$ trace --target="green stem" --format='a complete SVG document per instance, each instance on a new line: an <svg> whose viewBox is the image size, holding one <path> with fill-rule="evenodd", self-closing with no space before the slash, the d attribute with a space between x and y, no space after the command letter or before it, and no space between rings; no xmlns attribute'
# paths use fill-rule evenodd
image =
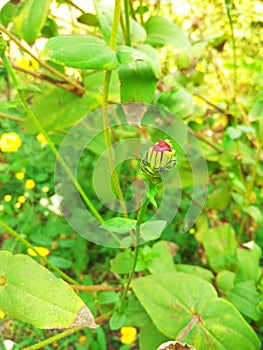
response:
<svg viewBox="0 0 263 350"><path fill-rule="evenodd" d="M125 39L126 43L127 46L131 46L131 39L130 30L130 26L129 11L130 13L129 4L129 0L124 0L125 19L126 27L126 35Z"/></svg>
<svg viewBox="0 0 263 350"><path fill-rule="evenodd" d="M11 77L16 88L22 105L35 126L39 132L43 134L52 152L60 163L70 178L72 182L78 190L84 201L96 218L102 223L104 222L103 218L100 215L96 209L93 205L81 186L62 157L61 156L54 145L49 136L38 120L25 99L23 94L19 88L17 80L13 70L5 54L4 54L2 58L8 72Z"/></svg>
<svg viewBox="0 0 263 350"><path fill-rule="evenodd" d="M42 349L43 347L53 343L70 335L80 330L84 329L84 327L83 327L79 326L81 327L77 327L69 329L68 329L56 335L38 343L34 345L24 348L24 350L33 350Z"/></svg>
<svg viewBox="0 0 263 350"><path fill-rule="evenodd" d="M42 349L43 347L53 343L70 335L85 328L86 327L78 326L80 327L75 327L64 331L34 345L25 348L22 350L35 350ZM109 319L113 312L114 311L108 311L110 312L101 315L95 318L95 322L98 323L102 322L105 320Z"/></svg>
<svg viewBox="0 0 263 350"><path fill-rule="evenodd" d="M121 0L115 0L114 14L112 26L111 30L111 34L110 41L109 45L112 50L115 50L116 46L118 30L119 20L120 22L121 8Z"/></svg>
<svg viewBox="0 0 263 350"><path fill-rule="evenodd" d="M66 274L54 265L45 257L40 254L39 253L32 244L31 244L17 232L14 230L9 226L0 220L0 225L4 230L10 234L16 239L18 240L22 243L28 248L32 249L37 255L40 258L46 263L46 265L53 269L56 272L66 281L72 284L77 285L78 283L73 279Z"/></svg>
<svg viewBox="0 0 263 350"><path fill-rule="evenodd" d="M142 25L144 24L143 11L143 0L140 0L139 9L140 7L140 21Z"/></svg>
<svg viewBox="0 0 263 350"><path fill-rule="evenodd" d="M225 5L227 13L227 15L231 31L232 53L233 51L233 63L234 75L233 79L234 91L234 101L236 101L237 95L237 66L236 49L236 45L234 32L234 28L231 14L230 7L230 0L225 0ZM235 115L235 126L237 123L237 119Z"/></svg>
<svg viewBox="0 0 263 350"><path fill-rule="evenodd" d="M136 245L134 249L134 254L133 261L132 265L125 288L120 304L120 309L119 307L120 313L124 310L123 309L124 303L134 274L139 251L140 233L140 225L142 224L146 209L149 203L149 199L147 198L141 207L137 218L135 233L136 239Z"/></svg>
<svg viewBox="0 0 263 350"><path fill-rule="evenodd" d="M127 210L124 199L119 182L118 176L116 171L114 167L114 163L111 148L111 132L106 108L108 103L109 85L110 85L111 71L106 71L105 74L103 88L103 96L102 100L103 114L103 119L104 133L109 162L109 165L115 190L120 203L124 218L128 218ZM112 50L115 50L116 46L118 27L120 19L121 11L121 0L115 0L114 16L113 20L111 36L109 45Z"/></svg>

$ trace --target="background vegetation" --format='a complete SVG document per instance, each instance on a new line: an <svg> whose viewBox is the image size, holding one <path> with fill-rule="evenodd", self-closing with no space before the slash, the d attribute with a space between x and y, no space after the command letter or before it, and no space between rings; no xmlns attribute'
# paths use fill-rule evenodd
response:
<svg viewBox="0 0 263 350"><path fill-rule="evenodd" d="M0 28L7 47L0 64L0 174L0 250L29 255L45 267L55 270L55 275L76 284L74 288L102 326L94 330L83 328L40 348L46 349L156 349L162 342L172 339L184 340L198 349L259 349L263 331L263 276L261 251L263 243L262 206L263 160L263 76L262 70L263 6L260 0L212 1L153 1L95 2L33 0L9 1L0 11ZM130 101L150 103L164 108L181 118L190 128L201 144L207 161L209 176L207 201L201 215L193 227L186 233L180 233L180 227L192 192L190 169L177 164L183 179L183 195L179 210L173 222L165 229L157 240L152 240L139 248L132 290L126 299L122 299L134 256L134 249L121 250L100 246L87 241L72 230L59 211L59 199L55 192L53 179L56 150L71 127L89 113L103 106ZM43 330L17 319L8 310L1 313L0 334L3 350L7 343L3 340L12 339L14 349L29 348L34 344L59 333L54 330ZM97 199L88 182L100 151L96 147L88 151L77 179L86 191L97 212L107 219L115 217L114 211L107 211ZM118 173L122 188L127 188L134 179L142 179L138 163L125 164ZM129 138L129 128L117 132L111 140ZM114 7L119 4L122 10L120 20L113 22ZM166 318L171 299L175 306L175 319ZM0 290L0 309L5 311L7 303ZM68 37L63 41L63 35L82 35ZM146 219L154 208L150 206ZM174 286L168 286L172 277ZM105 147L104 138L99 145ZM130 193L124 191L126 199ZM160 282L165 290L160 290Z"/></svg>

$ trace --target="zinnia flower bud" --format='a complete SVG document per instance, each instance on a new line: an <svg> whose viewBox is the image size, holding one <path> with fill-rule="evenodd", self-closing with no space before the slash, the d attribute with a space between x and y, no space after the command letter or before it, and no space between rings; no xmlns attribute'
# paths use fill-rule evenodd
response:
<svg viewBox="0 0 263 350"><path fill-rule="evenodd" d="M140 166L142 171L150 181L151 183L156 184L162 181L161 174L165 175L170 169L176 165L177 161L175 154L175 150L172 149L171 141L167 140L163 141L161 140L150 148L148 152L146 153L146 157L142 160Z"/></svg>

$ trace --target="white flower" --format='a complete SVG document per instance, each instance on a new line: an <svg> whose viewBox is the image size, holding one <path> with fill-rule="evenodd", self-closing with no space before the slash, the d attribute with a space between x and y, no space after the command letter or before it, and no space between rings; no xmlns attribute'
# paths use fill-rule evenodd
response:
<svg viewBox="0 0 263 350"><path fill-rule="evenodd" d="M14 348L15 344L12 340L8 339L5 339L3 343L4 343L4 346L6 350L12 350Z"/></svg>
<svg viewBox="0 0 263 350"><path fill-rule="evenodd" d="M50 196L50 200L52 204L48 206L48 209L58 215L62 216L62 214L60 210L60 203L62 202L63 198L62 196L56 194L51 197Z"/></svg>
<svg viewBox="0 0 263 350"><path fill-rule="evenodd" d="M44 198L42 197L39 202L41 206L46 207L48 206L49 202L50 201L46 198Z"/></svg>

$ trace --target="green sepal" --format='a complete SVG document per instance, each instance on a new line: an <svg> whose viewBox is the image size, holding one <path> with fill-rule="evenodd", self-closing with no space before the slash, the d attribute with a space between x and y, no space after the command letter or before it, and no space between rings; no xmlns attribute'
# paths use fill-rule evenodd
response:
<svg viewBox="0 0 263 350"><path fill-rule="evenodd" d="M155 196L157 196L158 192L157 188L154 186L150 186L152 187L149 187L146 194L148 199L149 199L150 203L154 205L156 208L157 206L157 204L155 200Z"/></svg>

